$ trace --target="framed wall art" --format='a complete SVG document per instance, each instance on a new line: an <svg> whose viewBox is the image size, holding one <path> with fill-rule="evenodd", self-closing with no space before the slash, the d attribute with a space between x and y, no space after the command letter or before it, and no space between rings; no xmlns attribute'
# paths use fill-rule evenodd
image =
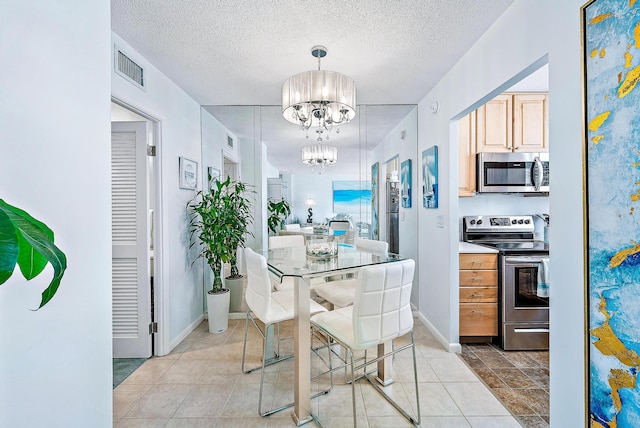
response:
<svg viewBox="0 0 640 428"><path fill-rule="evenodd" d="M438 153L437 146L434 146L422 152L422 180L423 202L423 207L428 208L438 208Z"/></svg>
<svg viewBox="0 0 640 428"><path fill-rule="evenodd" d="M333 212L338 214L343 213L348 214L354 219L358 219L359 222L368 222L368 218L366 218L366 209L364 214L362 206L369 206L371 203L371 183L366 181L354 181L347 180L343 181L333 181Z"/></svg>
<svg viewBox="0 0 640 428"><path fill-rule="evenodd" d="M212 167L208 167L207 170L207 176L208 188L210 191L212 187L214 182L219 180L221 175L221 171L218 169Z"/></svg>
<svg viewBox="0 0 640 428"><path fill-rule="evenodd" d="M401 163L400 174L400 183L401 205L404 208L411 208L412 204L411 194L412 192L412 177L411 160L409 159Z"/></svg>
<svg viewBox="0 0 640 428"><path fill-rule="evenodd" d="M640 370L640 89L637 85L640 73L640 4L632 1L594 0L581 8L583 52L585 174L586 182L585 208L586 230L587 344L587 393L588 425L594 428L615 427L620 428L637 427L640 422L640 389L638 381Z"/></svg>
<svg viewBox="0 0 640 428"><path fill-rule="evenodd" d="M183 157L179 157L179 187L183 189L188 189L193 190L197 188L198 163Z"/></svg>

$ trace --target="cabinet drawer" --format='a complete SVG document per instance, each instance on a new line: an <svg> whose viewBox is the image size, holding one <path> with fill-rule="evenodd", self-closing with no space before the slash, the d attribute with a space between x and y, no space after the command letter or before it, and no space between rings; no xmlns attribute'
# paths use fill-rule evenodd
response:
<svg viewBox="0 0 640 428"><path fill-rule="evenodd" d="M498 305L495 303L460 303L459 332L459 336L498 336Z"/></svg>
<svg viewBox="0 0 640 428"><path fill-rule="evenodd" d="M470 286L497 286L497 276L498 278L497 270L459 270L459 284L461 287Z"/></svg>
<svg viewBox="0 0 640 428"><path fill-rule="evenodd" d="M464 253L459 255L459 269L480 269L484 270L491 269L497 269L497 254L491 254L477 253L473 254L469 253L465 254Z"/></svg>
<svg viewBox="0 0 640 428"><path fill-rule="evenodd" d="M497 303L498 287L465 287L460 289L459 299L460 303Z"/></svg>

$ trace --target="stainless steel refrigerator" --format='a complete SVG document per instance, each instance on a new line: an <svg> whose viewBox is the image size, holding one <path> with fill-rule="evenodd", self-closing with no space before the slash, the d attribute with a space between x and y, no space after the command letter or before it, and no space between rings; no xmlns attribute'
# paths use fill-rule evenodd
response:
<svg viewBox="0 0 640 428"><path fill-rule="evenodd" d="M399 253L399 203L400 199L399 186L399 182L387 182L387 193L386 197L387 205L386 209L387 227L387 237L389 245L389 251L393 253Z"/></svg>

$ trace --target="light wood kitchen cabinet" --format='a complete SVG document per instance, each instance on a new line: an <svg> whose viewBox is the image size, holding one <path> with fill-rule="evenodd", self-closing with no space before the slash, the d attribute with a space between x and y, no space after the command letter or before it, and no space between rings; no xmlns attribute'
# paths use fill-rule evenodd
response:
<svg viewBox="0 0 640 428"><path fill-rule="evenodd" d="M513 109L512 105L513 99L513 95L501 94L476 110L477 118L477 152L511 152L513 148Z"/></svg>
<svg viewBox="0 0 640 428"><path fill-rule="evenodd" d="M459 286L459 337L490 337L498 335L498 286L497 253L461 253L459 257L460 271Z"/></svg>
<svg viewBox="0 0 640 428"><path fill-rule="evenodd" d="M546 93L506 93L498 96L477 110L477 152L548 152L548 105Z"/></svg>
<svg viewBox="0 0 640 428"><path fill-rule="evenodd" d="M458 122L459 167L459 197L474 196L476 191L476 112L474 111L462 118Z"/></svg>
<svg viewBox="0 0 640 428"><path fill-rule="evenodd" d="M548 103L546 94L536 93L528 94L513 94L513 143L514 151L525 152L548 152Z"/></svg>

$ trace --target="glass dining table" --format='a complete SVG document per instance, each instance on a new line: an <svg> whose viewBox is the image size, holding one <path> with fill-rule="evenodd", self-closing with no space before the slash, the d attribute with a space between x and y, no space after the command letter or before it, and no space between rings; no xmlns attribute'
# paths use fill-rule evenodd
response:
<svg viewBox="0 0 640 428"><path fill-rule="evenodd" d="M339 243L337 247L337 254L329 256L307 254L308 247L290 247L270 249L262 252L266 259L269 271L281 280L285 277L294 277L294 405L292 417L298 427L312 420L311 410L310 383L310 368L311 338L309 333L310 327L310 279L321 277L328 277L356 271L362 267L407 259L397 254L389 253L376 253L359 249L352 245ZM377 380L385 386L392 383L391 374L390 358L378 362ZM378 346L378 355L385 355L391 348L391 343Z"/></svg>

